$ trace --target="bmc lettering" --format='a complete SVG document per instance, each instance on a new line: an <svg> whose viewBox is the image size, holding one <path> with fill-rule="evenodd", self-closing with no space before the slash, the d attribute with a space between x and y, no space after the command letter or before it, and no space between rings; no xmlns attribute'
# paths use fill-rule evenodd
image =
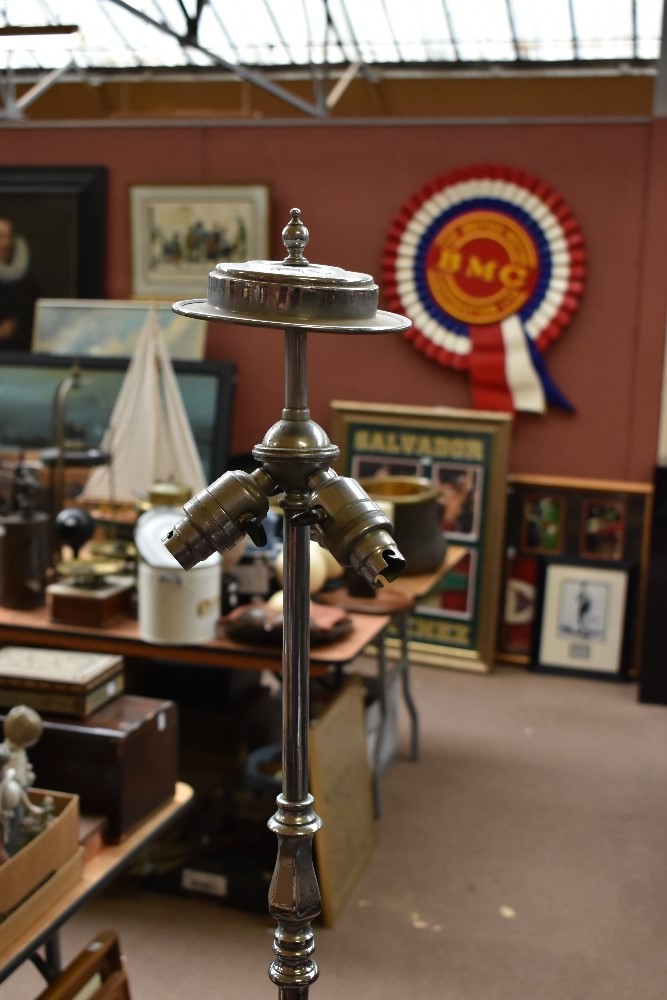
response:
<svg viewBox="0 0 667 1000"><path fill-rule="evenodd" d="M529 277L529 269L510 263L501 264L495 260L482 261L477 255L473 254L466 256L458 251L443 250L440 254L437 266L438 270L448 274L461 274L467 278L477 279L490 284L500 283L503 287L510 289L522 288L527 282Z"/></svg>

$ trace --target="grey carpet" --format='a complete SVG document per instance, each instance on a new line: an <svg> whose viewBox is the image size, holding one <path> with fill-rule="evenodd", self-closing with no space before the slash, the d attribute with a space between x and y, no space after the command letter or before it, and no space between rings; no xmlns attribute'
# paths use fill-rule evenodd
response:
<svg viewBox="0 0 667 1000"><path fill-rule="evenodd" d="M399 757L383 776L383 818L377 822L377 846L334 928L315 929L321 976L310 992L314 1000L439 998L455 1000L661 1000L667 999L667 787L667 708L637 704L635 686L533 674L504 666L485 676L418 667L413 670L413 690L421 713L422 755L418 764L406 759L407 731L404 711L399 712ZM120 935L135 1000L179 1000L183 997L229 998L277 996L265 973L271 959L272 921L267 917L231 910L203 897L180 899L149 892L124 879L80 912L63 930L63 956L66 961L99 929L112 926ZM30 1000L41 988L38 974L27 965L0 987L1 1000Z"/></svg>

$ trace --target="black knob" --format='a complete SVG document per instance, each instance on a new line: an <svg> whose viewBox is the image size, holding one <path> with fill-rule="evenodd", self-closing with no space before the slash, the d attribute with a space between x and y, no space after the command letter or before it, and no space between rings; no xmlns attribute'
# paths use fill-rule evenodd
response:
<svg viewBox="0 0 667 1000"><path fill-rule="evenodd" d="M247 522L244 526L245 531L255 545L260 548L264 547L267 543L267 536L264 528L263 523L254 518Z"/></svg>
<svg viewBox="0 0 667 1000"><path fill-rule="evenodd" d="M76 559L80 548L94 535L95 523L89 512L79 508L65 508L57 514L55 521L55 535L62 544L69 545L73 550Z"/></svg>

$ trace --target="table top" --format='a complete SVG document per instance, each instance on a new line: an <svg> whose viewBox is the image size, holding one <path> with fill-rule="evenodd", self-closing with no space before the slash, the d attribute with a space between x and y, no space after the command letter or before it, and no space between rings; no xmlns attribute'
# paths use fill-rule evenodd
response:
<svg viewBox="0 0 667 1000"><path fill-rule="evenodd" d="M173 799L156 811L120 843L104 845L84 866L82 878L63 893L61 897L26 930L0 952L0 983L37 949L79 908L107 885L159 834L188 807L193 797L193 789L188 785L178 781Z"/></svg>
<svg viewBox="0 0 667 1000"><path fill-rule="evenodd" d="M48 608L44 607L27 611L0 607L0 644L7 645L13 644L116 654L148 660L159 660L223 668L280 671L282 652L280 644L253 645L230 640L220 627L218 636L209 642L198 645L181 645L150 643L140 638L137 620L129 617L108 628L57 624L51 621ZM333 643L312 645L310 655L311 671L315 676L335 667L344 667L357 657L368 645L372 643L390 622L390 615L372 615L351 612L352 628L349 634Z"/></svg>

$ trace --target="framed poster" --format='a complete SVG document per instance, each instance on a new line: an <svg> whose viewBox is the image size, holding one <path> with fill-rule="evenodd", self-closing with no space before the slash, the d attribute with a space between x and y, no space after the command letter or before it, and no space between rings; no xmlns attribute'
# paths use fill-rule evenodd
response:
<svg viewBox="0 0 667 1000"><path fill-rule="evenodd" d="M653 493L652 484L542 476L512 475L508 479L502 606L498 627L497 656L500 661L530 664L535 646L536 609L540 594L540 568L542 560L552 558L590 561L609 568L629 564L637 566L637 583L629 597L629 612L637 621L635 632L637 640L631 653L629 670L633 675L639 671L640 655L639 640L644 611Z"/></svg>
<svg viewBox="0 0 667 1000"><path fill-rule="evenodd" d="M22 167L0 167L0 350L30 350L35 304L39 297L96 298L104 296L106 229L106 168L97 166L57 167L26 166Z"/></svg>
<svg viewBox="0 0 667 1000"><path fill-rule="evenodd" d="M130 212L132 255L132 287L134 296L176 299L206 295L208 273L217 263L264 259L268 256L268 187L264 185L137 185L130 188Z"/></svg>
<svg viewBox="0 0 667 1000"><path fill-rule="evenodd" d="M534 668L587 676L627 676L628 644L628 608L630 592L630 568L627 564L604 566L597 562L582 560L572 561L557 559L545 561L537 630L538 639L534 659Z"/></svg>
<svg viewBox="0 0 667 1000"><path fill-rule="evenodd" d="M410 615L410 654L413 661L438 666L488 672L493 666L500 585L507 474L512 415L474 411L334 401L331 441L340 447L339 472L360 480L376 475L416 475L429 478L436 489L442 510L442 531L460 553L460 557Z"/></svg>

